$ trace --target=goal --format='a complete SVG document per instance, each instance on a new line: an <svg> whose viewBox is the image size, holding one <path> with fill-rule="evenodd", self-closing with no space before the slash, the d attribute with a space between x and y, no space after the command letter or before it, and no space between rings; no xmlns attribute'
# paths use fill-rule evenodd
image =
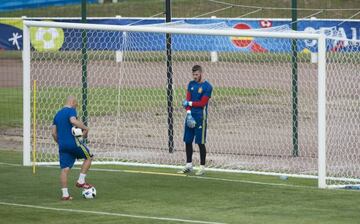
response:
<svg viewBox="0 0 360 224"><path fill-rule="evenodd" d="M185 96L186 86L191 79L191 67L196 64L202 65L207 79L215 86L209 105L207 146L207 166L209 170L317 178L319 188L360 184L359 119L360 112L359 97L359 42L327 36L323 33L314 33L268 30L237 30L221 26L217 28L212 27L151 25L125 26L29 21L24 21L24 161L24 165L30 165L33 159L30 152L36 148L36 164L58 164L58 149L51 137L51 127L54 114L63 106L66 96L73 95L79 99L78 117L85 121L91 129L87 143L95 156L96 164L121 164L149 166L178 167L184 164L185 158L184 145L182 141L185 113L180 103ZM198 163L198 152L195 146L194 163ZM36 108L32 107L36 98ZM36 79L36 92L33 84Z"/></svg>

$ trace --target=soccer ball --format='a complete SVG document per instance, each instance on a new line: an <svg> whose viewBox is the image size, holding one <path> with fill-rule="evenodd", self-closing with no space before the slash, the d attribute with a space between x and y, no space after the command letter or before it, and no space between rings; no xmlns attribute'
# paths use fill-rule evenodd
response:
<svg viewBox="0 0 360 224"><path fill-rule="evenodd" d="M88 189L83 189L82 194L82 196L86 199L92 199L96 197L96 191L95 187L92 187Z"/></svg>
<svg viewBox="0 0 360 224"><path fill-rule="evenodd" d="M72 127L71 132L72 130L72 135L76 137L79 137L83 135L82 130L82 129L76 127Z"/></svg>

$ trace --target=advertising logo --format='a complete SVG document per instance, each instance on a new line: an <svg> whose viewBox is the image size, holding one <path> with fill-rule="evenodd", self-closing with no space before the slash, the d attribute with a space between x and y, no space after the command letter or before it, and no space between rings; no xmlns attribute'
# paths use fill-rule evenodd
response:
<svg viewBox="0 0 360 224"><path fill-rule="evenodd" d="M234 45L240 48L245 48L249 46L252 42L253 41L253 37L231 37L231 40ZM244 23L238 23L232 28L243 30L251 29L252 28L248 25Z"/></svg>
<svg viewBox="0 0 360 224"><path fill-rule="evenodd" d="M34 48L38 51L54 51L59 50L62 46L64 42L64 33L62 29L60 28L41 28L43 27L37 28L35 27L30 29L31 43Z"/></svg>
<svg viewBox="0 0 360 224"><path fill-rule="evenodd" d="M267 49L263 48L260 44L256 43L254 37L231 37L231 41L233 45L239 48L250 48L248 49L252 52L267 52ZM247 24L243 23L238 23L232 28L243 30L248 30L252 28Z"/></svg>

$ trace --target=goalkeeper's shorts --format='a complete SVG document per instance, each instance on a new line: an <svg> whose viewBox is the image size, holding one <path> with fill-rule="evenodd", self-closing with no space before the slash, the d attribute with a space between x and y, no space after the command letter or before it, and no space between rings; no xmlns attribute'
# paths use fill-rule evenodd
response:
<svg viewBox="0 0 360 224"><path fill-rule="evenodd" d="M61 169L68 168L72 168L77 158L78 159L89 159L93 157L93 156L90 152L89 148L84 144L79 142L77 142L77 145L71 148L60 148L59 151L59 155L60 167Z"/></svg>
<svg viewBox="0 0 360 224"><path fill-rule="evenodd" d="M194 114L192 115L196 122L196 124L195 128L191 128L187 127L186 123L185 123L184 137L183 141L188 144L193 143L194 139L196 144L205 144L206 142L207 122L206 116L198 115Z"/></svg>

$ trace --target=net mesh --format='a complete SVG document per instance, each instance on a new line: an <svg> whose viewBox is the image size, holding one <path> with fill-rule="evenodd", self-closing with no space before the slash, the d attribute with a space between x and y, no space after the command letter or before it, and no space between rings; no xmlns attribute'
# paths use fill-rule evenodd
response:
<svg viewBox="0 0 360 224"><path fill-rule="evenodd" d="M327 127L326 131L327 135L327 163L326 167L327 171L327 176L330 177L327 182L331 185L344 184L359 184L360 170L360 154L359 147L360 143L358 137L360 133L359 117L360 113L359 100L360 95L359 88L359 81L360 41L356 40L346 40L333 37L327 39L327 50L328 48L327 58L327 119L326 117Z"/></svg>
<svg viewBox="0 0 360 224"><path fill-rule="evenodd" d="M185 164L185 153L183 139L185 111L180 105L185 96L187 83L192 79L191 67L198 63L204 68L206 79L215 87L209 105L207 141L207 166L215 168L307 175L317 175L317 64L312 63L309 51L298 52L296 68L293 62L292 45L295 41L299 50L314 40L299 40L268 38L208 36L179 34L172 34L173 108L173 135L175 151L169 154L167 76L165 34L153 33L88 30L86 34L87 40L87 96L88 102L86 110L88 116L86 120L91 128L88 143L98 162L130 162L151 164L180 165ZM336 40L328 39L327 88L327 149L327 168L328 184L336 184L350 181L343 178L359 179L358 124L359 109L358 104L359 90L357 73L359 66L358 43L346 46L351 52L330 48ZM54 115L63 105L67 95L76 95L81 105L82 92L82 69L81 36L84 31L75 29L63 29L66 37L60 50L47 50L32 41L33 48L31 52L31 78L37 81L37 138L38 162L58 162L58 148L51 138L51 126ZM218 52L218 62L211 62L210 51ZM199 164L198 148L195 147L194 163ZM85 114L81 106L78 109L80 119ZM122 58L117 61L115 51L121 52ZM295 80L294 70L298 76Z"/></svg>

